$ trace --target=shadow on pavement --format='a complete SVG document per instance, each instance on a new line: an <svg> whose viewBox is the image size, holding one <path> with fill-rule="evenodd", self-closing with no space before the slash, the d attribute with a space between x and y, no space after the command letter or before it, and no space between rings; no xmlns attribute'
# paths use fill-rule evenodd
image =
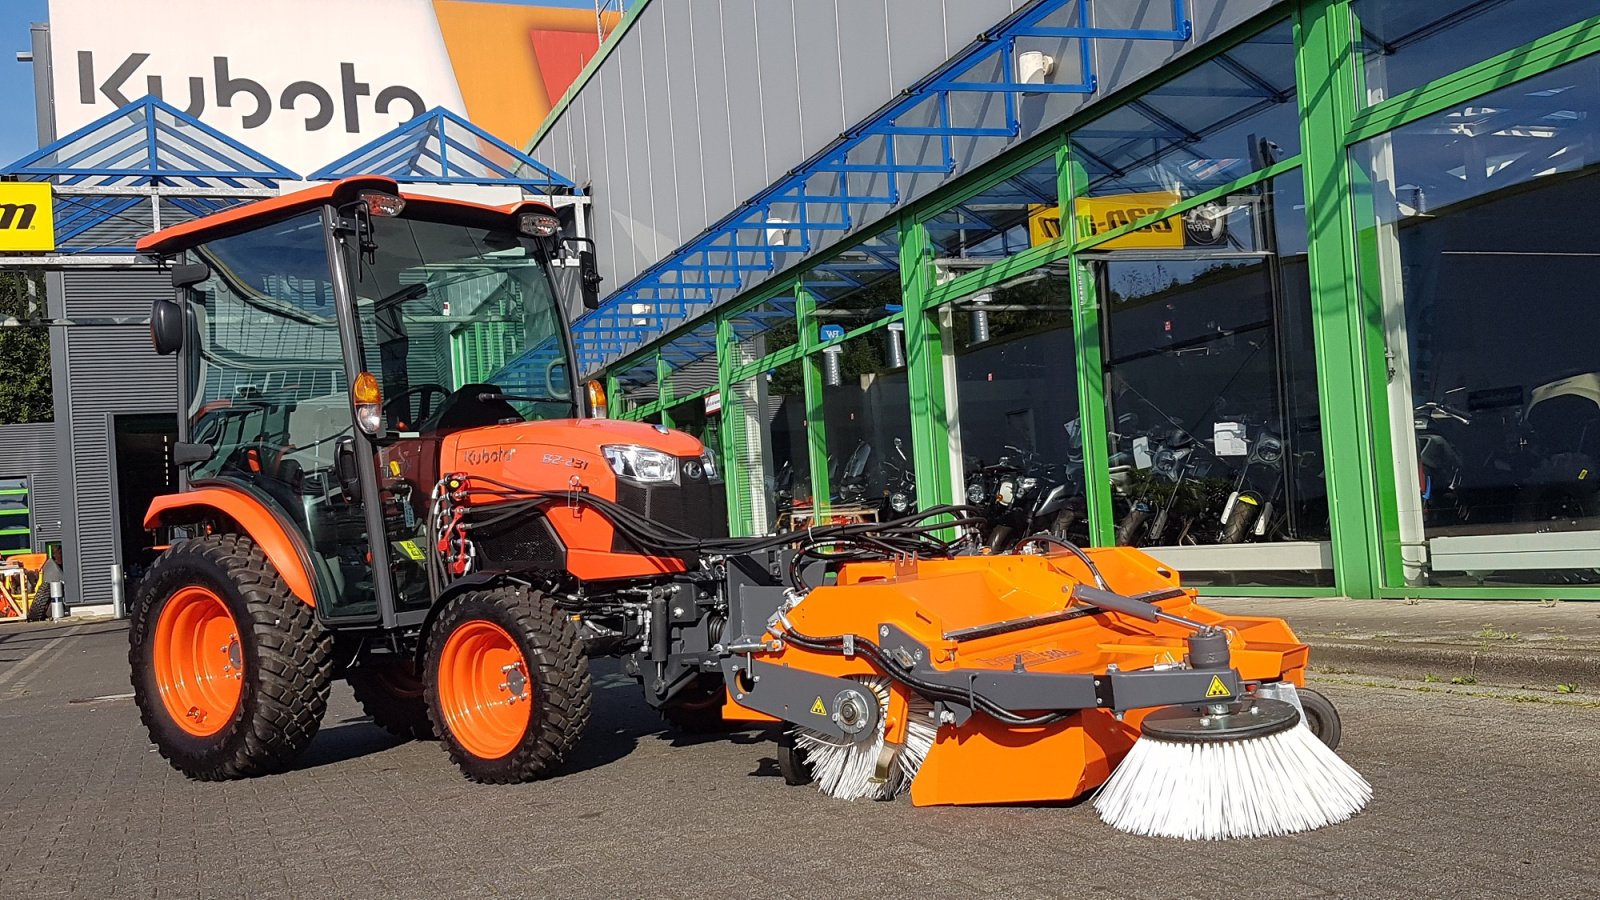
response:
<svg viewBox="0 0 1600 900"><path fill-rule="evenodd" d="M0 631L0 644L10 648L51 641L75 629L81 629L72 636L80 637L121 632L126 630L126 622L113 620L90 625L68 622L35 625L12 630Z"/></svg>
<svg viewBox="0 0 1600 900"><path fill-rule="evenodd" d="M392 749L407 742L390 734L363 717L321 728L311 744L290 769L294 771L308 770L339 763Z"/></svg>

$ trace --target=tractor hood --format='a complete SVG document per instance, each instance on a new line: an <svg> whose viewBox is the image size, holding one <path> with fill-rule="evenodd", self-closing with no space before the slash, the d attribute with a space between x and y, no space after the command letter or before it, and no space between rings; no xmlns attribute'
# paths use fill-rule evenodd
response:
<svg viewBox="0 0 1600 900"><path fill-rule="evenodd" d="M706 449L699 440L686 433L651 424L604 419L563 419L500 425L461 431L448 436L441 445L440 474L465 473L488 477L531 490L568 490L577 485L607 497L615 497L618 478L602 448L610 446L636 447L661 452L691 465L680 465L680 479L703 471L699 463Z"/></svg>

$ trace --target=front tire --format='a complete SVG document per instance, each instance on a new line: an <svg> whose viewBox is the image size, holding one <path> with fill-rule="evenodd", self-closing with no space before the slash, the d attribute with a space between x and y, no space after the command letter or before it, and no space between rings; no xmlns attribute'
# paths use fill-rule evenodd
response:
<svg viewBox="0 0 1600 900"><path fill-rule="evenodd" d="M589 722L591 683L587 657L575 626L550 600L536 590L520 586L462 593L447 604L430 632L424 672L425 693L431 721L449 755L468 778L482 783L518 783L549 776L563 763Z"/></svg>
<svg viewBox="0 0 1600 900"><path fill-rule="evenodd" d="M140 584L131 617L129 656L135 700L153 743L174 768L198 780L238 779L283 770L308 746L320 726L331 684L331 637L315 619L312 608L293 596L258 546L246 536L228 534L189 539L161 554Z"/></svg>

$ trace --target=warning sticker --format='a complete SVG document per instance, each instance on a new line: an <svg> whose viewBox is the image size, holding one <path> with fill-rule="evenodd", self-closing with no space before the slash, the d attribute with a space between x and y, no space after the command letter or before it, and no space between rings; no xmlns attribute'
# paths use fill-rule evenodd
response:
<svg viewBox="0 0 1600 900"><path fill-rule="evenodd" d="M426 558L424 553L415 541L409 540L396 542L396 546L408 557L414 561L422 561Z"/></svg>
<svg viewBox="0 0 1600 900"><path fill-rule="evenodd" d="M819 695L815 700L810 709L810 714L827 717L827 711Z"/></svg>
<svg viewBox="0 0 1600 900"><path fill-rule="evenodd" d="M1230 697L1231 693L1226 685L1219 676L1213 676L1205 695L1208 698L1221 698Z"/></svg>
<svg viewBox="0 0 1600 900"><path fill-rule="evenodd" d="M401 466L398 461L392 460L389 463L389 467L391 474L395 477L400 477L402 470Z"/></svg>

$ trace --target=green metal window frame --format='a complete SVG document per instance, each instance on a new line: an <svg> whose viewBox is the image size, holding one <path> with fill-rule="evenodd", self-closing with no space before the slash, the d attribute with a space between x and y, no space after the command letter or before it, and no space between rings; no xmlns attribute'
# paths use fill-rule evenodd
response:
<svg viewBox="0 0 1600 900"><path fill-rule="evenodd" d="M1405 586L1401 582L1393 459L1387 428L1386 367L1381 318L1361 293L1360 252L1349 146L1600 51L1600 14L1363 109L1356 102L1361 75L1350 0L1300 0L1265 12L1206 45L914 201L871 229L866 229L607 368L609 395L616 397L614 373L635 367L676 336L714 321L718 336L718 385L684 397L671 397L667 378L657 399L619 417L634 419L665 413L670 406L718 391L730 399L735 383L798 360L803 368L813 493L824 504L828 493L820 352L827 347L903 321L912 416L911 431L919 504L925 507L953 499L956 486L947 444L950 407L938 320L939 306L1043 266L1068 261L1085 464L1089 474L1106 472L1109 460L1099 307L1089 269L1097 248L1142 227L1298 170L1304 182L1314 344L1327 471L1335 588L1246 587L1202 588L1204 594L1289 597L1323 596L1600 599L1600 587L1542 586L1482 588ZM1062 236L937 285L926 222L1055 154L1059 205L1066 212L1086 177L1071 155L1072 132L1287 20L1292 20L1301 153L1119 228L1089 237L1076 234L1076 217ZM902 312L846 331L845 337L825 343L816 339L815 299L801 287L807 273L890 224L898 229ZM795 296L796 343L750 362L737 364L731 351L731 319L787 291ZM1090 477L1089 512L1097 544L1112 541L1111 488L1105 477ZM729 515L738 511L745 480L729 478ZM724 459L735 460L733 428L720 428Z"/></svg>
<svg viewBox="0 0 1600 900"><path fill-rule="evenodd" d="M1474 587L1405 585L1399 539L1398 499L1387 393L1387 358L1378 296L1362 292L1374 275L1360 270L1374 259L1359 248L1356 171L1349 154L1351 146L1600 51L1600 15L1561 29L1363 109L1356 108L1361 65L1354 46L1355 19L1348 0L1304 0L1297 11L1296 42L1307 197L1323 198L1308 219L1316 343L1329 467L1329 503L1333 510L1336 583L1341 593L1382 598L1535 599L1600 599L1600 588L1553 585Z"/></svg>

